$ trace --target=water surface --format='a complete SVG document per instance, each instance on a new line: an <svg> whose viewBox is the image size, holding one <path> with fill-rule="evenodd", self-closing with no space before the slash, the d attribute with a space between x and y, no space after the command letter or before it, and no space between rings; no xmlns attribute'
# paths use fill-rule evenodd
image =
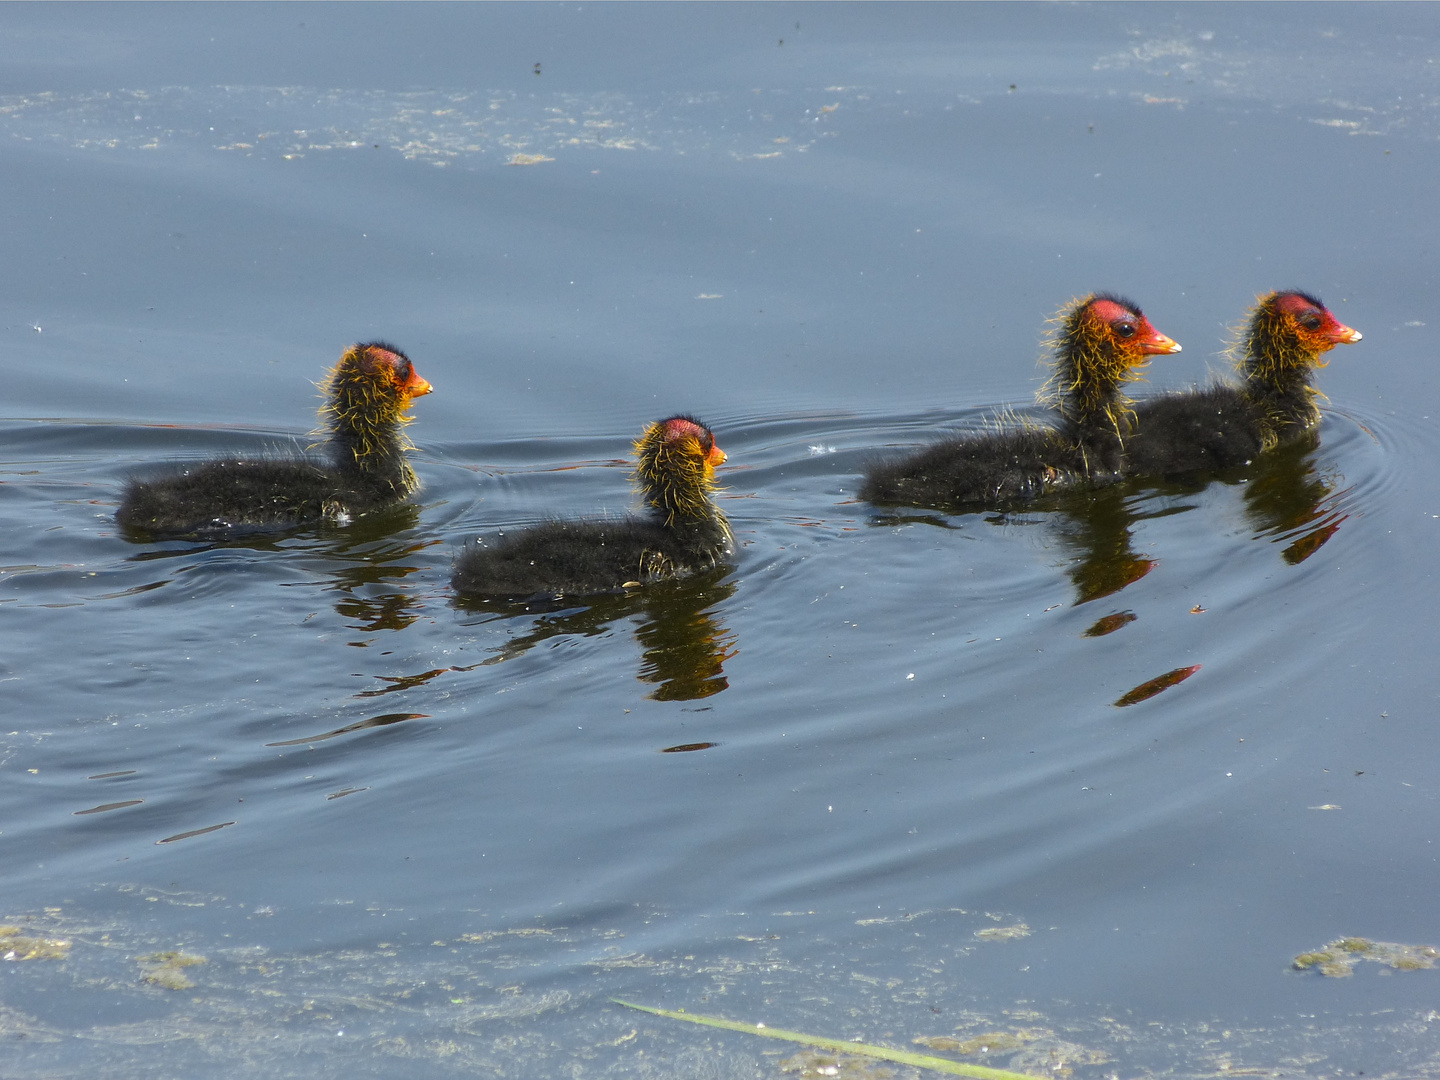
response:
<svg viewBox="0 0 1440 1080"><path fill-rule="evenodd" d="M966 1058L1048 1075L1434 1074L1435 973L1360 962L1349 979L1291 971L1293 957L1345 936L1435 945L1434 543L1440 523L1434 366L1438 46L1433 9L1418 6L6 8L0 95L8 248L0 306L6 380L0 438L3 921L69 951L5 964L0 1009L8 1076L467 1075L770 1076L805 1065L784 1049L621 1012L612 996L894 1045L1005 1032L1009 1049ZM1044 319L1070 298L1101 287L1130 293L1186 352L1154 363L1146 393L1206 380L1253 296L1279 286L1316 291L1366 340L1333 353L1317 437L1220 478L1130 485L1008 515L878 511L854 499L866 461L1031 406ZM383 336L404 348L437 392L416 403L418 503L344 527L226 543L128 543L112 521L122 483L157 463L304 447L322 373L348 342ZM706 418L729 455L722 503L740 542L732 570L593 604L525 613L460 606L447 588L452 555L470 538L552 516L629 510L628 445L646 422L681 409Z"/></svg>

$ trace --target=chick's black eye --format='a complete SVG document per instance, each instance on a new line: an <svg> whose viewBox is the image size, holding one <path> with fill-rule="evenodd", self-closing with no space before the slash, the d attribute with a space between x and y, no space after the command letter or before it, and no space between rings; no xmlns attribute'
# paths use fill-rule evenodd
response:
<svg viewBox="0 0 1440 1080"><path fill-rule="evenodd" d="M408 381L411 375L412 369L412 365L407 361L397 365L396 372L399 378L403 381Z"/></svg>
<svg viewBox="0 0 1440 1080"><path fill-rule="evenodd" d="M1116 331L1119 336L1123 338L1128 339L1134 336L1136 332L1136 328L1132 323L1126 322L1122 322L1116 325Z"/></svg>
<svg viewBox="0 0 1440 1080"><path fill-rule="evenodd" d="M1320 329L1323 321L1316 315L1310 314L1301 319L1302 325L1307 329L1312 331Z"/></svg>

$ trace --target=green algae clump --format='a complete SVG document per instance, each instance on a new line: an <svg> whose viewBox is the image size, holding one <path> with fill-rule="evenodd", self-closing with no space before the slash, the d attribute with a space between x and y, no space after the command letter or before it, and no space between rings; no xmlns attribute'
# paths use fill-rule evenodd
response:
<svg viewBox="0 0 1440 1080"><path fill-rule="evenodd" d="M1316 970L1323 976L1338 978L1354 974L1354 964L1367 960L1383 964L1395 970L1407 971L1433 968L1440 957L1440 951L1431 946L1416 946L1386 942L1378 942L1358 937L1346 937L1328 943L1324 949L1302 953L1293 958L1292 967L1298 971Z"/></svg>
<svg viewBox="0 0 1440 1080"><path fill-rule="evenodd" d="M0 959L11 961L20 961L46 959L65 959L71 947L71 942L67 940L28 935L24 934L20 927L12 925L0 925Z"/></svg>
<svg viewBox="0 0 1440 1080"><path fill-rule="evenodd" d="M207 963L207 957L187 954L176 951L166 951L141 956L136 960L145 969L142 976L143 981L170 990L184 990L193 988L194 984L183 972L184 968Z"/></svg>
<svg viewBox="0 0 1440 1080"><path fill-rule="evenodd" d="M934 1050L953 1052L963 1055L969 1055L999 1053L1010 1053L1023 1048L1026 1043L1038 1036L1027 1033L1015 1034L1000 1032L989 1032L963 1040L950 1037L917 1037L914 1042Z"/></svg>

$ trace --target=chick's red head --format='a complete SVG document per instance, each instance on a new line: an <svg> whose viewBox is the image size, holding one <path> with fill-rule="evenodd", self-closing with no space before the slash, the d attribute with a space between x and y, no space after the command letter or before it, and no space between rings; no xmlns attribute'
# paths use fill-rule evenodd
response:
<svg viewBox="0 0 1440 1080"><path fill-rule="evenodd" d="M1136 305L1118 296L1100 294L1090 300L1084 313L1086 329L1092 333L1109 339L1119 352L1130 355L1132 366L1143 366L1151 355L1173 354L1181 352L1181 345L1155 328Z"/></svg>
<svg viewBox="0 0 1440 1080"><path fill-rule="evenodd" d="M418 375L411 361L401 350L383 341L360 345L357 350L362 367L368 373L382 376L388 379L395 389L406 398L414 398L431 393L433 388L429 382Z"/></svg>
<svg viewBox="0 0 1440 1080"><path fill-rule="evenodd" d="M716 444L713 434L708 427L693 418L686 416L675 416L659 422L661 441L667 446L678 447L688 440L694 440L699 454L709 466L717 466L726 462L727 456Z"/></svg>
<svg viewBox="0 0 1440 1080"><path fill-rule="evenodd" d="M1328 351L1338 344L1348 344L1361 341L1362 334L1340 322L1323 303L1311 295L1297 291L1276 292L1261 302L1261 306L1269 306L1305 346L1316 352Z"/></svg>

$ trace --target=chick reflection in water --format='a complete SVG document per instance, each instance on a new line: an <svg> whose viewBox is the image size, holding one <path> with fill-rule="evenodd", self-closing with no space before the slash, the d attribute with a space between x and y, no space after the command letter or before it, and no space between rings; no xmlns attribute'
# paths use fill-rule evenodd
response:
<svg viewBox="0 0 1440 1080"><path fill-rule="evenodd" d="M1334 535L1349 515L1342 502L1349 489L1338 489L1342 476L1319 473L1314 460L1320 437L1313 429L1263 455L1245 470L1230 470L1216 478L1227 483L1244 482L1243 495L1246 516L1256 530L1256 538L1286 544L1280 555L1294 566L1309 558ZM1153 494L1183 495L1204 490L1205 481L1176 481L1165 483L1128 484L1100 490L1087 497L1074 497L1061 507L1064 524L1060 534L1079 556L1069 572L1076 589L1076 605L1117 593L1147 575L1158 563L1132 549L1133 529L1135 522L1193 510L1195 505L1181 501L1147 513L1135 510ZM1092 637L1107 633L1133 618L1124 613L1101 620L1091 631Z"/></svg>
<svg viewBox="0 0 1440 1080"><path fill-rule="evenodd" d="M1334 535L1349 515L1342 502L1351 489L1338 487L1345 481L1338 473L1323 474L1318 471L1315 458L1320 436L1313 429L1294 442L1281 446L1260 458L1244 490L1246 516L1257 531L1257 539L1267 539L1275 543L1287 542L1280 555L1288 564L1297 565L1310 557Z"/></svg>
<svg viewBox="0 0 1440 1080"><path fill-rule="evenodd" d="M1068 572L1076 591L1076 606L1117 593L1150 573L1157 565L1156 561L1134 552L1132 526L1141 516L1132 509L1133 494L1128 498L1123 488L1114 487L1099 490L1088 496L1075 496L1062 504L1062 542L1076 551L1078 557Z"/></svg>
<svg viewBox="0 0 1440 1080"><path fill-rule="evenodd" d="M723 581L728 571L719 569L683 580L658 583L630 595L607 595L591 598L585 607L540 616L528 632L513 638L482 663L488 666L519 657L544 641L563 636L595 637L609 633L615 622L635 618L635 636L643 650L638 680L657 685L648 697L663 701L695 700L713 695L729 687L723 664L736 654L735 636L720 620L715 609L734 594L737 586ZM515 612L531 610L515 604Z"/></svg>
<svg viewBox="0 0 1440 1080"><path fill-rule="evenodd" d="M1344 477L1319 472L1314 459L1320 437L1313 429L1261 456L1245 470L1231 470L1216 477L1226 483L1242 482L1246 517L1256 530L1256 538L1286 544L1281 553L1286 562L1295 565L1310 557L1334 535L1349 515L1342 502L1349 489L1339 489ZM1076 550L1078 559L1068 572L1076 588L1076 605L1115 594L1148 574L1158 563L1132 549L1134 523L1195 509L1188 501L1147 512L1136 511L1154 493L1178 495L1203 491L1205 481L1174 481L1165 483L1130 483L1069 500L1062 506L1064 543Z"/></svg>
<svg viewBox="0 0 1440 1080"><path fill-rule="evenodd" d="M346 528L322 529L321 536L332 591L340 595L334 601L336 612L345 620L348 628L369 634L384 630L401 631L419 619L423 605L420 597L396 588L398 584L425 568L420 559L422 551L441 542L433 539L417 539L415 532L420 522L420 509L407 504L369 515ZM355 647L366 647L370 641L364 639L348 642Z"/></svg>

